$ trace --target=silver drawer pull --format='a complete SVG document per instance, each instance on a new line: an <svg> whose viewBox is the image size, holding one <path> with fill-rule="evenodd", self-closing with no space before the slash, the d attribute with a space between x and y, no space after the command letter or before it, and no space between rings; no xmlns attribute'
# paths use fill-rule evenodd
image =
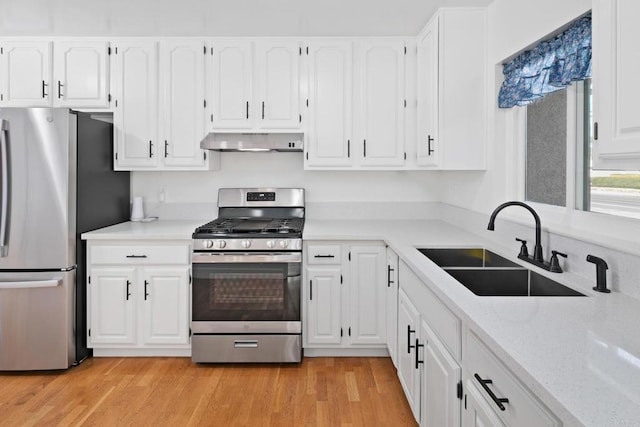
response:
<svg viewBox="0 0 640 427"><path fill-rule="evenodd" d="M258 348L258 341L256 340L235 340L234 343L234 347L237 348Z"/></svg>
<svg viewBox="0 0 640 427"><path fill-rule="evenodd" d="M126 255L126 258L147 258L147 255Z"/></svg>

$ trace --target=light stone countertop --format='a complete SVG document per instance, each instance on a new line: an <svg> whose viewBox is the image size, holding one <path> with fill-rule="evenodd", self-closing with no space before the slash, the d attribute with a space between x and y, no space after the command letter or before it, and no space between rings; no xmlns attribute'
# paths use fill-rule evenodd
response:
<svg viewBox="0 0 640 427"><path fill-rule="evenodd" d="M579 276L568 273L558 274L549 273L517 260L512 247L502 247L448 223L436 220L405 220L401 221L367 220L326 221L306 219L304 240L340 240L344 241L373 240L384 241L443 302L462 320L463 325L476 333L523 383L566 425L609 426L640 426L640 307L640 301L617 292L602 294L590 290L594 284ZM414 248L419 247L476 247L486 247L507 258L584 293L588 297L479 297L472 293ZM201 221L158 221L149 223L125 223L82 234L83 239L122 239L127 240L188 239Z"/></svg>
<svg viewBox="0 0 640 427"><path fill-rule="evenodd" d="M84 233L80 236L84 240L191 240L192 234L197 227L207 222L200 220L157 220L149 222L126 222Z"/></svg>

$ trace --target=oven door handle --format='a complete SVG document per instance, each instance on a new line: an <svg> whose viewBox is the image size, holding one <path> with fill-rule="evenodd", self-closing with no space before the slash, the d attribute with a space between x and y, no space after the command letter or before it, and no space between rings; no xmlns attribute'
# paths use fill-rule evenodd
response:
<svg viewBox="0 0 640 427"><path fill-rule="evenodd" d="M214 253L206 253L194 252L192 255L192 263L198 264L219 263L302 263L302 256L300 252L285 253L277 254L256 254L246 253L238 254L226 253L222 254Z"/></svg>

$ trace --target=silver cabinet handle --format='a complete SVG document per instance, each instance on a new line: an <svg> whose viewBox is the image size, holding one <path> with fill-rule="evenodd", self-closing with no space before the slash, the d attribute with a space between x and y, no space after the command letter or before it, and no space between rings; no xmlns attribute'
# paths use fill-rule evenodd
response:
<svg viewBox="0 0 640 427"><path fill-rule="evenodd" d="M9 128L8 121L4 120L0 120L0 180L1 178L0 187L0 257L4 257L8 256L9 216L9 208L10 182L8 148L9 140L8 136Z"/></svg>
<svg viewBox="0 0 640 427"><path fill-rule="evenodd" d="M235 340L234 343L234 347L237 348L258 348L258 341L256 340Z"/></svg>

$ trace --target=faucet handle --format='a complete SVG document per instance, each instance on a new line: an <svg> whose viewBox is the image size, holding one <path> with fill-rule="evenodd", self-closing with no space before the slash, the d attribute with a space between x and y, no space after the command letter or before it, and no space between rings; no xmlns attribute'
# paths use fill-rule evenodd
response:
<svg viewBox="0 0 640 427"><path fill-rule="evenodd" d="M552 256L550 260L550 264L549 269L550 272L562 273L562 270L559 264L558 255L567 258L567 254L552 250Z"/></svg>
<svg viewBox="0 0 640 427"><path fill-rule="evenodd" d="M519 257L528 257L528 254L527 241L516 237L515 240L522 243L520 250Z"/></svg>

